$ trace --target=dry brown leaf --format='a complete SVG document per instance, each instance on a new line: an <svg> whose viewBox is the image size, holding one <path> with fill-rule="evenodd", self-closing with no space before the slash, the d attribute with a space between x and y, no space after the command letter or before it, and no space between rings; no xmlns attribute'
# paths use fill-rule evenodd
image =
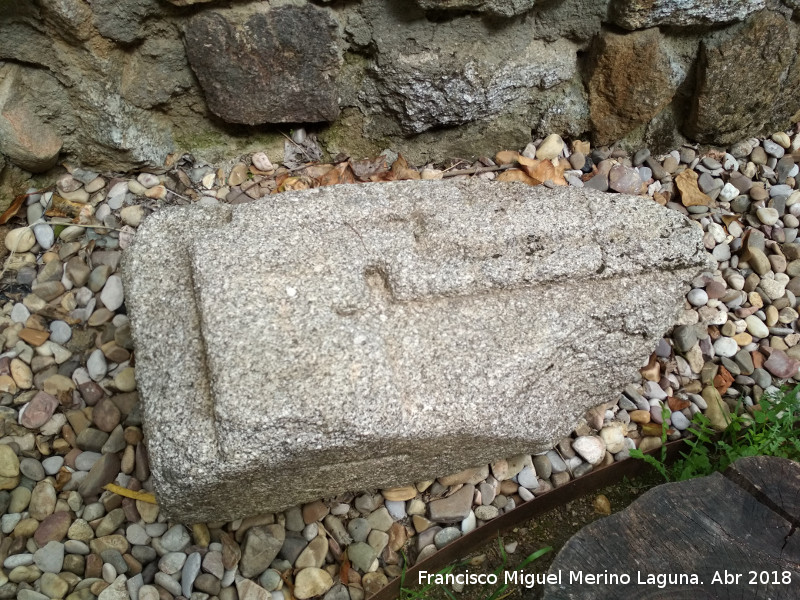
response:
<svg viewBox="0 0 800 600"><path fill-rule="evenodd" d="M59 470L56 476L56 483L55 487L56 491L61 491L64 486L71 480L72 473L66 466L62 466Z"/></svg>
<svg viewBox="0 0 800 600"><path fill-rule="evenodd" d="M391 167L391 172L395 180L417 180L421 179L421 174L409 166L405 158L400 154Z"/></svg>
<svg viewBox="0 0 800 600"><path fill-rule="evenodd" d="M312 179L307 176L300 176L296 176L286 177L276 189L277 194L278 193L289 191L296 191L309 189L315 186Z"/></svg>
<svg viewBox="0 0 800 600"><path fill-rule="evenodd" d="M340 569L339 577L340 581L346 584L349 580L349 576L350 564L349 560L347 556L347 550L343 551L342 559Z"/></svg>
<svg viewBox="0 0 800 600"><path fill-rule="evenodd" d="M697 182L699 177L692 169L686 169L676 176L674 180L680 194L682 203L685 207L696 206L710 206L714 204L713 200L699 189Z"/></svg>
<svg viewBox="0 0 800 600"><path fill-rule="evenodd" d="M355 183L355 177L348 163L347 162L343 162L336 165L335 167L319 178L318 182L319 186L325 186L341 184Z"/></svg>
<svg viewBox="0 0 800 600"><path fill-rule="evenodd" d="M513 169L513 168L502 172L501 174L497 176L496 180L502 182L518 182L525 183L532 186L540 185L541 181L533 178L523 171L519 169Z"/></svg>
<svg viewBox="0 0 800 600"><path fill-rule="evenodd" d="M650 381L657 382L660 380L660 364L657 359L657 356L654 352L650 357L648 364L644 367L640 369L640 373L643 378Z"/></svg>
<svg viewBox="0 0 800 600"><path fill-rule="evenodd" d="M0 214L0 224L6 224L12 217L16 215L25 200L30 194L23 194L16 196L11 204L1 216Z"/></svg>
<svg viewBox="0 0 800 600"><path fill-rule="evenodd" d="M375 182L388 182L395 181L395 177L393 173L389 170L380 172L370 176L368 181Z"/></svg>
<svg viewBox="0 0 800 600"><path fill-rule="evenodd" d="M713 382L714 387L718 390L721 395L725 394L734 381L734 377L724 366L720 365L718 370L718 374L714 377Z"/></svg>
<svg viewBox="0 0 800 600"><path fill-rule="evenodd" d="M521 155L517 151L506 150L498 152L495 156L495 161L498 165L502 165L517 162Z"/></svg>
<svg viewBox="0 0 800 600"><path fill-rule="evenodd" d="M297 175L304 175L314 179L320 179L335 167L331 164L313 164L305 167L297 172Z"/></svg>
<svg viewBox="0 0 800 600"><path fill-rule="evenodd" d="M564 160L558 160L556 164L550 160L535 160L527 159L525 163L520 162L524 171L534 179L543 182L548 180L557 185L565 186L567 183L563 176L564 169L566 170L568 163Z"/></svg>
<svg viewBox="0 0 800 600"><path fill-rule="evenodd" d="M88 219L93 213L93 209L90 204L75 202L66 199L54 193L49 207L45 214L52 217L67 217L75 219Z"/></svg>
<svg viewBox="0 0 800 600"><path fill-rule="evenodd" d="M409 168L407 161L402 154L398 154L397 159L393 163L391 167L391 171L395 172L398 170L405 169Z"/></svg>
<svg viewBox="0 0 800 600"><path fill-rule="evenodd" d="M104 489L121 496L141 501L152 504L157 504L154 494L148 492L131 490L112 483L104 485Z"/></svg>
<svg viewBox="0 0 800 600"><path fill-rule="evenodd" d="M421 180L421 174L417 171L413 169L407 169L402 171L397 174L397 180Z"/></svg>
<svg viewBox="0 0 800 600"><path fill-rule="evenodd" d="M355 161L351 159L349 162L351 168L356 178L363 181L371 181L374 176L379 175L388 171L388 167L386 161L386 157L383 155L370 159L364 159Z"/></svg>
<svg viewBox="0 0 800 600"><path fill-rule="evenodd" d="M721 215L721 219L727 228L731 223L736 222L740 225L742 225L741 221L737 215Z"/></svg>

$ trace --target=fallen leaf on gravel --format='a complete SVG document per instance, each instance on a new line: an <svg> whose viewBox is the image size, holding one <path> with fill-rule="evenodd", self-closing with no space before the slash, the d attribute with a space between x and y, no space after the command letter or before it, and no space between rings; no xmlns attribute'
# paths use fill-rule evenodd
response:
<svg viewBox="0 0 800 600"><path fill-rule="evenodd" d="M515 151L505 150L497 153L495 157L495 161L498 165L502 165L517 162L521 155Z"/></svg>
<svg viewBox="0 0 800 600"><path fill-rule="evenodd" d="M654 352L650 357L648 364L639 370L643 378L650 381L657 382L660 380L660 365L658 362L656 354Z"/></svg>
<svg viewBox="0 0 800 600"><path fill-rule="evenodd" d="M709 206L713 204L711 198L701 191L697 185L698 175L694 170L686 169L673 179L680 193L682 203L685 207L696 206Z"/></svg>
<svg viewBox="0 0 800 600"><path fill-rule="evenodd" d="M343 162L338 164L333 168L319 178L318 182L320 186L326 186L338 184L350 184L355 183L355 177L348 162Z"/></svg>
<svg viewBox="0 0 800 600"><path fill-rule="evenodd" d="M112 483L104 485L104 489L121 496L141 501L152 504L157 504L154 494L147 492L130 490Z"/></svg>
<svg viewBox="0 0 800 600"><path fill-rule="evenodd" d="M67 217L75 219L88 218L93 214L94 210L90 204L74 202L66 199L54 193L49 207L45 213L47 216L56 217Z"/></svg>
<svg viewBox="0 0 800 600"><path fill-rule="evenodd" d="M298 175L304 175L309 177L313 179L319 179L325 175L335 167L331 164L313 164L305 167L297 172Z"/></svg>
<svg viewBox="0 0 800 600"><path fill-rule="evenodd" d="M533 186L540 185L542 182L529 176L528 174L521 170L512 168L505 171L498 175L496 179L497 181L506 182L521 182Z"/></svg>
<svg viewBox="0 0 800 600"><path fill-rule="evenodd" d="M55 487L56 491L61 491L66 484L71 480L72 472L66 467L62 466L59 470L56 476L56 483Z"/></svg>
<svg viewBox="0 0 800 600"><path fill-rule="evenodd" d="M356 178L363 181L369 181L374 176L389 171L385 155L381 155L373 159L351 160L349 162L350 166Z"/></svg>
<svg viewBox="0 0 800 600"><path fill-rule="evenodd" d="M395 180L417 180L421 179L420 173L409 167L407 161L402 155L398 155L398 157L392 165L391 172Z"/></svg>
<svg viewBox="0 0 800 600"><path fill-rule="evenodd" d="M653 198L659 205L664 206L669 202L669 197L668 193L658 192L653 193Z"/></svg>
<svg viewBox="0 0 800 600"><path fill-rule="evenodd" d="M275 193L279 193L287 191L296 191L309 189L313 187L313 180L306 176L292 176L286 178L279 182Z"/></svg>
<svg viewBox="0 0 800 600"><path fill-rule="evenodd" d="M350 564L349 560L347 556L347 550L345 550L342 556L342 560L340 568L340 581L345 582L349 582L349 576Z"/></svg>
<svg viewBox="0 0 800 600"><path fill-rule="evenodd" d="M654 422L649 422L641 425L642 431L643 436L654 436L659 437L662 433L662 425Z"/></svg>
<svg viewBox="0 0 800 600"><path fill-rule="evenodd" d="M25 200L30 194L22 194L17 196L8 208L0 217L0 224L6 224L12 217L16 215Z"/></svg>
<svg viewBox="0 0 800 600"><path fill-rule="evenodd" d="M735 222L736 222L744 229L746 228L742 225L741 221L737 215L721 215L721 219L726 227Z"/></svg>
<svg viewBox="0 0 800 600"><path fill-rule="evenodd" d="M542 182L549 180L558 185L566 186L568 184L562 175L566 167L566 161L557 161L557 167L552 160L543 160L529 159L523 156L519 156L519 161L524 171L535 180Z"/></svg>

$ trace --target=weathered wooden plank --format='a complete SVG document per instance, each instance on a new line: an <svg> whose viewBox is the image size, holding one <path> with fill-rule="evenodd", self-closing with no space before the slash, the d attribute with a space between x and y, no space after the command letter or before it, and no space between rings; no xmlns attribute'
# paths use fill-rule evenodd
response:
<svg viewBox="0 0 800 600"><path fill-rule="evenodd" d="M544 591L545 600L655 598L769 598L773 600L797 598L800 587L800 544L794 543L792 523L731 480L718 473L708 477L660 486L645 494L621 512L586 526L567 543L553 562L549 573L559 578L559 583L547 586Z"/></svg>
<svg viewBox="0 0 800 600"><path fill-rule="evenodd" d="M800 464L787 459L774 457L756 456L739 459L724 473L730 479L773 508L796 526L800 524Z"/></svg>

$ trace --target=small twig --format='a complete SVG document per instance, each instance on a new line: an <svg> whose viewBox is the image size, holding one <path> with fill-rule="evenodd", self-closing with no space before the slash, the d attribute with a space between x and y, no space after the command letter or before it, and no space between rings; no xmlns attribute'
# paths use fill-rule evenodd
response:
<svg viewBox="0 0 800 600"><path fill-rule="evenodd" d="M87 224L65 223L56 223L50 222L49 225L53 226L57 226L62 225L66 227L77 227L99 229L104 229L110 231L115 231L125 233L133 233L122 229L109 227L101 224L95 225Z"/></svg>
<svg viewBox="0 0 800 600"><path fill-rule="evenodd" d="M291 139L291 137L280 131L279 131L289 142L297 146L303 154L309 161L313 162L312 158L306 151L301 144L298 143Z"/></svg>
<svg viewBox="0 0 800 600"><path fill-rule="evenodd" d="M192 202L193 201L189 198L171 190L165 187L165 191L168 193L178 197L188 202Z"/></svg>
<svg viewBox="0 0 800 600"><path fill-rule="evenodd" d="M443 170L443 173L447 173L453 169L457 166L463 164L467 163L466 162L465 160L459 160L456 162L448 168Z"/></svg>
<svg viewBox="0 0 800 600"><path fill-rule="evenodd" d="M452 177L462 175L470 175L491 172L501 171L518 167L520 163L514 162L505 164L487 167L478 167L453 171L447 172L443 172L443 177Z"/></svg>

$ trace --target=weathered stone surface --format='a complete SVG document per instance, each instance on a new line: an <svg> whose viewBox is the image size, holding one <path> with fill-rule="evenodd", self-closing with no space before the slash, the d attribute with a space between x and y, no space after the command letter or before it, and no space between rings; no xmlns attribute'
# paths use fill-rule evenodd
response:
<svg viewBox="0 0 800 600"><path fill-rule="evenodd" d="M612 0L609 10L613 22L624 28L632 30L664 25L671 26L711 25L743 20L753 12L763 9L765 5L765 0Z"/></svg>
<svg viewBox="0 0 800 600"><path fill-rule="evenodd" d="M450 56L426 52L413 55L392 54L388 56L381 56L372 72L383 108L396 118L403 131L409 134L419 133L435 127L458 125L495 115L509 105L539 90L546 90L571 79L575 75L574 45L564 40L549 44L532 39L526 48L513 48L513 56L498 61L499 56L470 51L454 53Z"/></svg>
<svg viewBox="0 0 800 600"><path fill-rule="evenodd" d="M148 38L134 51L126 55L125 63L123 68L120 92L122 96L133 105L145 109L165 104L173 97L189 89L193 84L193 79L184 50L183 44L177 39L162 37Z"/></svg>
<svg viewBox="0 0 800 600"><path fill-rule="evenodd" d="M19 167L35 173L43 172L54 166L58 158L63 142L54 129L40 120L38 116L32 112L23 98L15 94L21 84L19 77L20 66L0 63L0 153L4 154Z"/></svg>
<svg viewBox="0 0 800 600"><path fill-rule="evenodd" d="M465 10L481 12L507 17L513 16L527 12L534 6L537 0L417 0L418 4L424 9L429 10Z"/></svg>
<svg viewBox="0 0 800 600"><path fill-rule="evenodd" d="M800 66L797 62L795 49L798 37L795 26L776 13L763 11L750 19L745 28L729 40L716 44L702 44L697 69L697 88L692 101L692 109L685 128L688 135L698 141L729 144L759 133L763 129L787 126L789 118L800 108L797 92L800 88Z"/></svg>
<svg viewBox="0 0 800 600"><path fill-rule="evenodd" d="M675 81L669 55L663 44L663 38L658 29L649 29L622 35L608 32L600 35L592 52L593 62L588 83L591 125L595 141L598 145L605 145L619 140L636 128L648 122L671 102L679 82Z"/></svg>
<svg viewBox="0 0 800 600"><path fill-rule="evenodd" d="M637 198L568 188L552 190L474 181L463 182L409 182L324 188L272 197L269 201L207 209L163 209L143 223L125 260L126 299L136 345L137 373L159 506L170 518L192 522L276 510L350 489L384 488L546 447L568 433L590 404L613 399L671 324L683 302L684 282L708 267L700 230L676 213Z"/></svg>
<svg viewBox="0 0 800 600"><path fill-rule="evenodd" d="M66 29L70 38L69 42L62 39L62 30L44 26L53 20L52 12L43 17L31 3L21 3L10 8L11 17L0 19L0 60L9 60L19 64L19 75L15 87L15 95L24 106L42 122L53 128L63 140L62 156L71 156L85 166L113 168L129 168L146 163L162 165L166 155L174 149L171 133L164 116L139 109L123 99L114 83L118 81L125 51L99 36L89 23L90 32L74 30L78 37L94 36L90 40L77 42L71 39L73 30ZM48 11L54 8L48 2Z"/></svg>
<svg viewBox="0 0 800 600"><path fill-rule="evenodd" d="M589 41L597 34L602 23L607 21L608 7L610 0L561 0L557 2L537 3L532 14L534 15L534 38L546 41L556 41L560 36L575 41Z"/></svg>
<svg viewBox="0 0 800 600"><path fill-rule="evenodd" d="M127 45L144 37L144 21L159 12L159 0L128 0L121 2L114 0L93 0L91 4L95 26L102 36Z"/></svg>
<svg viewBox="0 0 800 600"><path fill-rule="evenodd" d="M199 80L211 111L228 122L245 124L330 121L336 118L339 112L336 78L340 62L337 40L338 26L328 10L309 5L269 7L259 3L251 7L205 12L190 18L186 28L186 47L189 61Z"/></svg>
<svg viewBox="0 0 800 600"><path fill-rule="evenodd" d="M612 17L637 28L661 27L662 38L630 61L617 61L608 81L631 83L625 94L619 86L616 100L626 100L627 111L610 102L605 119L600 101L595 101L594 124L626 131L622 146L648 147L656 153L701 137L704 142L724 145L728 139L783 129L800 106L800 69L787 58L797 46L797 23L760 31L765 54L737 64L765 62L769 68L753 67L754 80L681 85L687 73L693 73L700 40L715 49L744 30L738 19L767 15L777 19L797 6L797 1L729 0L443 0L361 0L349 2L158 0L59 0L55 2L7 2L0 13L0 60L16 64L15 100L27 113L15 121L38 124L44 132L29 137L47 150L28 162L0 149L26 168L42 169L56 160L116 171L163 165L169 155L187 153L210 162L263 150L274 162L280 161L285 143L276 126L243 132L238 123L282 123L292 121L334 121L316 133L330 155L375 156L387 147L402 153L413 164L423 164L445 156L478 157L505 148L522 148L533 138L555 133L574 140L595 128L590 122L588 79L584 81L584 59L594 61L590 40L615 26ZM730 100L735 110L726 115L723 99L733 97L726 86L742 95L747 89L752 103ZM692 103L704 108L694 123L684 124ZM675 99L658 111L676 87ZM727 122L720 130L714 112ZM64 144L54 159L58 139Z"/></svg>

